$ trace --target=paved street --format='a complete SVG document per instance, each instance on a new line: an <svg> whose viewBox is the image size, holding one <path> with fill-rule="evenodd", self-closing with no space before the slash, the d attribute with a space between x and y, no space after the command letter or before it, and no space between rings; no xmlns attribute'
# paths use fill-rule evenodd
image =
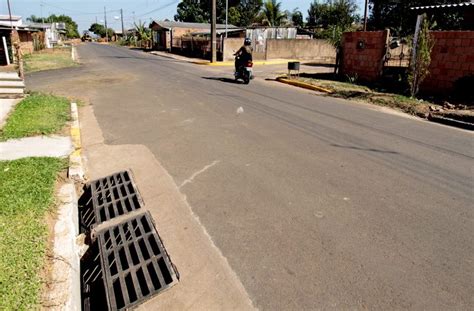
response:
<svg viewBox="0 0 474 311"><path fill-rule="evenodd" d="M89 99L108 145L142 145L149 149L172 177L214 242L235 272L256 307L268 310L333 309L390 309L465 310L474 308L474 210L473 206L474 172L474 137L472 133L423 121L367 105L322 96L275 82L257 79L246 85L232 83L232 68L200 66L124 48L87 43L77 49L84 66L77 68L33 74L27 80L29 89L46 89ZM241 106L244 113L236 113Z"/></svg>

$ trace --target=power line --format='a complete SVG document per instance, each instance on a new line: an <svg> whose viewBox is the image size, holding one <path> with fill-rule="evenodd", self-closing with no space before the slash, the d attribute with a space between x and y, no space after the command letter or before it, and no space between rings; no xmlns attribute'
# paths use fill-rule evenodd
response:
<svg viewBox="0 0 474 311"><path fill-rule="evenodd" d="M135 17L142 17L150 14L164 9L181 1L177 0L176 0L168 3L155 9L137 16Z"/></svg>

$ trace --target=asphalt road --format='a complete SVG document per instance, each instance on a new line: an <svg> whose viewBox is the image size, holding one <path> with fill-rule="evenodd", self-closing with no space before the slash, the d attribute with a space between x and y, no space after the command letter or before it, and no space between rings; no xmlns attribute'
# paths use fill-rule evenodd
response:
<svg viewBox="0 0 474 311"><path fill-rule="evenodd" d="M142 144L148 147L169 172L219 249L226 258L258 308L270 310L323 309L392 309L465 310L474 308L474 211L473 207L474 137L472 133L382 111L370 106L316 95L307 91L268 81L255 79L249 86L232 83L232 68L208 68L122 48L93 44L79 46L79 54L85 65L78 69L64 70L60 79L45 75L31 75L32 86L52 85L67 86L66 77L75 76L75 81L69 89L89 98L108 144ZM235 113L240 106L244 113Z"/></svg>

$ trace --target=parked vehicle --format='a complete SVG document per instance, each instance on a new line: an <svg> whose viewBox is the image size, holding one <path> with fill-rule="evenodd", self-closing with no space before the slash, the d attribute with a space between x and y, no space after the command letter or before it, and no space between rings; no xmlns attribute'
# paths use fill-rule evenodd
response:
<svg viewBox="0 0 474 311"><path fill-rule="evenodd" d="M236 81L240 79L243 80L244 84L249 84L250 80L254 78L253 73L253 62L250 60L246 61L248 62L239 65L236 72L235 73L235 79Z"/></svg>

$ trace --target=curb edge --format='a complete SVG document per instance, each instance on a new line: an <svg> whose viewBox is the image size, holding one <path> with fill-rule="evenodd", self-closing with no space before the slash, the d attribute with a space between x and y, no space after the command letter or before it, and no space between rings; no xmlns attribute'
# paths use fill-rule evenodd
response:
<svg viewBox="0 0 474 311"><path fill-rule="evenodd" d="M311 84L298 81L293 81L283 77L278 77L277 76L276 81L290 85L315 91L323 92L326 93L331 94L334 92L333 91L322 87Z"/></svg>
<svg viewBox="0 0 474 311"><path fill-rule="evenodd" d="M81 153L82 155L82 147L79 120L77 105L75 102L71 102L71 118L72 122L71 126L70 133L72 139L74 150L69 157L69 164L68 175L70 179L81 182L85 181L85 177Z"/></svg>

